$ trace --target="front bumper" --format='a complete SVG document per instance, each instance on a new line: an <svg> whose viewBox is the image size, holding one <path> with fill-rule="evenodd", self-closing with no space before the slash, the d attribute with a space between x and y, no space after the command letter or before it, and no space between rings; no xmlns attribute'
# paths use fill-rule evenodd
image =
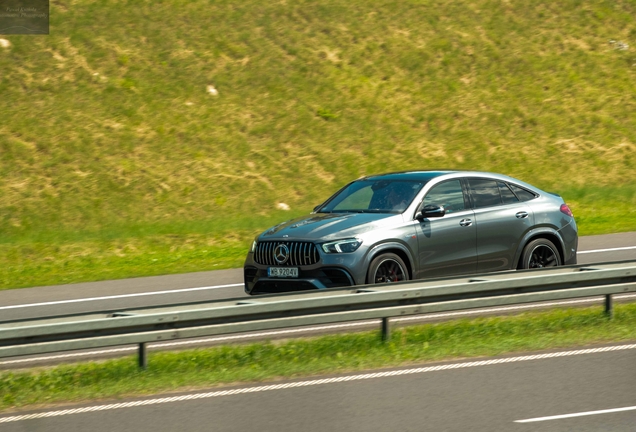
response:
<svg viewBox="0 0 636 432"><path fill-rule="evenodd" d="M330 288L337 287L345 287L355 285L354 279L346 269L335 267L323 267L308 269L299 268L299 278L269 278L267 272L267 267L261 268L251 265L245 265L244 270L245 292L251 295L270 293L276 293Z"/></svg>

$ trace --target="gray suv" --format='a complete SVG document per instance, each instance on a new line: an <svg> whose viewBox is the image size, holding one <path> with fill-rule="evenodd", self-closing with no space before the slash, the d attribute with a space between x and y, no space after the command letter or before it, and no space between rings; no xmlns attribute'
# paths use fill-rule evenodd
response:
<svg viewBox="0 0 636 432"><path fill-rule="evenodd" d="M364 177L347 184L307 216L284 222L265 231L254 240L244 265L245 292L249 294L269 293L405 281L412 279L439 277L515 269L539 268L575 263L578 242L577 227L571 211L560 196L545 192L514 178L494 173L458 171L407 171Z"/></svg>

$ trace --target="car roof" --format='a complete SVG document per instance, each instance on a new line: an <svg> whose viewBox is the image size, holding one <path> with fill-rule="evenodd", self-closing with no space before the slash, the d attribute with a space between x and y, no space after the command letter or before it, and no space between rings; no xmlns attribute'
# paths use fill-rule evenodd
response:
<svg viewBox="0 0 636 432"><path fill-rule="evenodd" d="M445 175L450 175L450 177L455 178L459 175L469 177L485 177L502 181L511 182L517 185L535 191L537 194L542 192L540 189L523 181L503 174L491 172L468 170L413 170L409 171L392 172L383 174L371 175L360 178L356 181L365 180L384 180L397 181L401 180L406 181L420 181L426 183L435 178Z"/></svg>
<svg viewBox="0 0 636 432"><path fill-rule="evenodd" d="M382 174L366 176L358 180L394 180L417 181L422 181L427 182L436 177L447 174L453 173L458 171L408 171L394 172Z"/></svg>

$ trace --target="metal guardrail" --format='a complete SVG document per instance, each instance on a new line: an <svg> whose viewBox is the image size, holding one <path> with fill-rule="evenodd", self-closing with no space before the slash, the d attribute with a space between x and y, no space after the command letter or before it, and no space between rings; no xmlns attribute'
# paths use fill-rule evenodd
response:
<svg viewBox="0 0 636 432"><path fill-rule="evenodd" d="M612 294L636 292L636 261L593 265L582 265L527 271L482 274L461 278L410 281L396 284L362 286L295 293L148 308L98 312L84 315L60 316L0 323L0 358L130 344L139 344L139 365L146 367L146 343L178 339L369 319L382 319L383 338L389 339L389 318L402 316L603 295L606 299L605 312L612 316Z"/></svg>

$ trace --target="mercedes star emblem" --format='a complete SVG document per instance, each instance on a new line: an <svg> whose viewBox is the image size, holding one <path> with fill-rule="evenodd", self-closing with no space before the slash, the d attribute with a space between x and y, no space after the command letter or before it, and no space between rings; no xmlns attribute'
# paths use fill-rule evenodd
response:
<svg viewBox="0 0 636 432"><path fill-rule="evenodd" d="M277 263L282 264L283 264L288 261L289 255L289 250L287 246L283 244L279 244L274 250L274 257Z"/></svg>

